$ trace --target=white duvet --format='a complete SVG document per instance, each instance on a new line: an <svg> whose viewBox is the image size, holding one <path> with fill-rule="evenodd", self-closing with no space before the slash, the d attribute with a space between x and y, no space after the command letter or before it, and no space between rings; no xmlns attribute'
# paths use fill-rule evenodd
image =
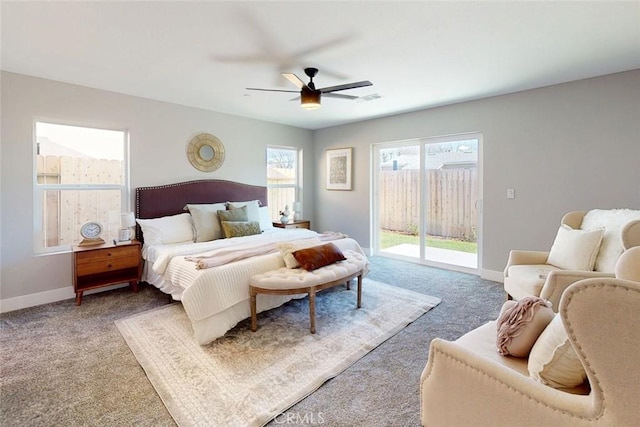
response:
<svg viewBox="0 0 640 427"><path fill-rule="evenodd" d="M160 275L164 274L171 260L178 256L187 256L192 255L207 256L214 250L234 248L234 247L239 249L248 247L252 245L259 245L271 242L281 242L304 239L314 237L318 235L316 232L305 229L273 229L257 235L215 240L207 242L194 243L188 242L177 244L146 246L143 251L143 255L147 261L152 261L152 268L155 273ZM195 263L192 263L195 270Z"/></svg>
<svg viewBox="0 0 640 427"><path fill-rule="evenodd" d="M276 229L267 231L259 235L217 240L209 242L148 246L143 247L143 256L147 263L144 279L181 302L192 324L196 338L200 344L205 344L223 335L240 321L250 316L249 295L249 278L253 275L280 268L285 265L280 252L256 256L216 267L198 270L194 262L186 260L187 256L204 255L222 248L246 248L252 245L263 245L270 242L281 242L305 239L319 236L316 232L305 229ZM265 295L258 299L258 312L276 307L293 298L292 296L281 296ZM341 250L351 250L364 254L361 248L355 240L348 238L332 240Z"/></svg>

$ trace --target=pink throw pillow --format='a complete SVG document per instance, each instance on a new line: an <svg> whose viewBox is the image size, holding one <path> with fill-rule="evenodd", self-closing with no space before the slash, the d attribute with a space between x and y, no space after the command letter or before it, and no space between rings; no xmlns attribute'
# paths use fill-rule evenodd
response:
<svg viewBox="0 0 640 427"><path fill-rule="evenodd" d="M522 358L527 357L536 341L542 332L554 317L554 313L551 307L551 303L536 296L530 296L517 301L508 301L504 304L500 315L497 321L497 342L498 352L502 355L509 355Z"/></svg>

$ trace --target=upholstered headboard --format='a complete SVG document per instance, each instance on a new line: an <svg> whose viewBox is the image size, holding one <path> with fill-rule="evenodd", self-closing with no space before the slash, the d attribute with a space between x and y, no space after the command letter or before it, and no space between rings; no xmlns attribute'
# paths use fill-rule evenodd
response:
<svg viewBox="0 0 640 427"><path fill-rule="evenodd" d="M259 200L263 206L267 206L267 188L263 186L258 186L223 180L197 180L157 186L142 187L136 188L135 210L136 218L146 219L155 218L183 213L186 204L200 204L217 203L231 201L240 201ZM138 240L142 239L140 228L136 227L136 236Z"/></svg>

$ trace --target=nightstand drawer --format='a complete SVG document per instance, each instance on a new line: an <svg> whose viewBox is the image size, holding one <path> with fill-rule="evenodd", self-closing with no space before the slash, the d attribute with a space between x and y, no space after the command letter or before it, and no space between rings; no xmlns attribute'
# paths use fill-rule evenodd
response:
<svg viewBox="0 0 640 427"><path fill-rule="evenodd" d="M81 264L110 260L116 258L130 258L137 259L139 251L138 246L132 245L128 245L120 247L116 246L108 248L92 250L90 251L78 252L76 255L76 263Z"/></svg>
<svg viewBox="0 0 640 427"><path fill-rule="evenodd" d="M298 228L303 229L310 229L310 221L308 220L296 220L283 224L279 222L273 222L273 226L277 228L292 229Z"/></svg>
<svg viewBox="0 0 640 427"><path fill-rule="evenodd" d="M103 273L110 271L119 270L126 268L134 267L134 268L138 266L138 259L134 254L133 256L123 257L119 256L107 259L102 258L85 260L81 261L79 260L76 266L76 272L78 276L84 276L92 274Z"/></svg>
<svg viewBox="0 0 640 427"><path fill-rule="evenodd" d="M298 224L292 224L285 228L291 228L293 229L298 228L307 229L308 227L306 223L302 223Z"/></svg>

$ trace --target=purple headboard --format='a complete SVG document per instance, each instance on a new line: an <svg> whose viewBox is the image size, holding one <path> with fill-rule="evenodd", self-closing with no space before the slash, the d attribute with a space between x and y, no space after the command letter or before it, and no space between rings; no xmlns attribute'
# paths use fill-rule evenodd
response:
<svg viewBox="0 0 640 427"><path fill-rule="evenodd" d="M262 206L267 206L267 188L263 186L258 186L223 180L197 180L165 185L136 188L135 210L136 218L146 219L178 214L186 212L183 207L187 204L200 204L217 203L231 201L240 201L259 200ZM143 240L138 226L136 232L137 240Z"/></svg>

